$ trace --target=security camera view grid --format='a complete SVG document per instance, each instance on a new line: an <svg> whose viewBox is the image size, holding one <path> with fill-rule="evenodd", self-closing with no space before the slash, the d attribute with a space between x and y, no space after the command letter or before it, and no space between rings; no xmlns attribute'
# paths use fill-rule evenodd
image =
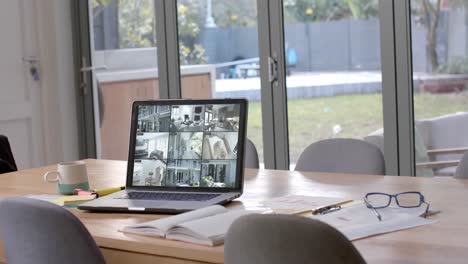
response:
<svg viewBox="0 0 468 264"><path fill-rule="evenodd" d="M166 186L189 187L235 187L240 106L236 104L209 104L205 105L175 105L153 106L139 106L138 114L133 176L133 186Z"/></svg>

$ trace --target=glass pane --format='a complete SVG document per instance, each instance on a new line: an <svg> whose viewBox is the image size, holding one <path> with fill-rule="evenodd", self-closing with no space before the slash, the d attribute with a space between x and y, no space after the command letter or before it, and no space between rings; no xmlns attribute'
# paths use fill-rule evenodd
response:
<svg viewBox="0 0 468 264"><path fill-rule="evenodd" d="M420 206L420 202L421 198L420 194L416 193L404 193L397 196L397 197L399 205L403 207L413 207Z"/></svg>
<svg viewBox="0 0 468 264"><path fill-rule="evenodd" d="M255 143L259 156L260 162L263 163L263 150L260 84L260 73L258 43L257 14L257 0L242 0L238 1L226 0L178 0L178 26L181 73L182 98L247 98L249 102L247 137Z"/></svg>
<svg viewBox="0 0 468 264"><path fill-rule="evenodd" d="M96 127L97 141L97 147L99 158L109 159L126 160L128 155L128 146L131 111L131 104L135 100L159 99L159 93L157 56L156 25L154 5L154 0L137 0L133 1L121 0L109 0L105 1L89 0L89 4L92 9L92 14L90 24L93 39L92 64L95 68L94 73L94 95L99 106L95 108L97 123ZM154 118L158 117L151 113L153 119L144 124L145 129L157 129Z"/></svg>
<svg viewBox="0 0 468 264"><path fill-rule="evenodd" d="M426 0L411 0L412 24L413 78L414 96L415 134L415 155L417 176L453 176L457 165L446 161L455 161L460 159L463 151L459 149L468 147L468 92L466 88L468 80L468 2L455 0L432 1ZM437 166L429 166L434 161L444 163ZM435 150L447 150L439 154L432 154Z"/></svg>
<svg viewBox="0 0 468 264"><path fill-rule="evenodd" d="M290 167L293 169L302 151L311 143L328 138L352 138L365 139L383 148L383 121L379 21L377 0L346 1L342 0L326 1L284 0L285 32L285 51L287 66L287 90L288 102Z"/></svg>
<svg viewBox="0 0 468 264"><path fill-rule="evenodd" d="M385 207L389 205L390 201L390 196L382 194L371 194L373 195L368 195L367 198L368 203L374 207L378 208L379 207Z"/></svg>

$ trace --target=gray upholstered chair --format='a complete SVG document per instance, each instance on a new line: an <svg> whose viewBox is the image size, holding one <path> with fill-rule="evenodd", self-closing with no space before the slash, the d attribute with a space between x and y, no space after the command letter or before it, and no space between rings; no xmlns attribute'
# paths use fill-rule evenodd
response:
<svg viewBox="0 0 468 264"><path fill-rule="evenodd" d="M450 161L456 161L460 159L468 147L468 112L458 112L455 113L428 119L419 120L415 122L421 135L431 161L436 162L437 166L433 166L434 171L434 175L441 176L455 176L456 166L450 165ZM453 149L459 149L464 148L461 152ZM442 153L438 151L443 149ZM446 151L451 149L453 151Z"/></svg>
<svg viewBox="0 0 468 264"><path fill-rule="evenodd" d="M328 139L319 141L312 144L307 147L300 156L295 168L296 171L311 171L318 172L341 173L366 174L375 175L385 175L385 164L383 155L380 149L375 145L363 140L344 138L337 138L335 139Z"/></svg>
<svg viewBox="0 0 468 264"><path fill-rule="evenodd" d="M455 174L457 161L459 161L465 151L468 151L468 112L458 112L450 114L428 119L415 120L415 140L416 172L417 176L454 176ZM373 132L363 139L378 146L383 152L384 138L383 128Z"/></svg>
<svg viewBox="0 0 468 264"><path fill-rule="evenodd" d="M57 264L61 263L76 264L86 263L89 264L98 264L105 263L103 256L95 242L87 230L77 217L65 209L51 203L27 198L17 197L19 198L10 198L0 201L0 233L3 243L8 264L26 264L30 263L39 264Z"/></svg>
<svg viewBox="0 0 468 264"><path fill-rule="evenodd" d="M245 162L245 168L249 168L258 169L259 167L259 160L257 150L254 144L251 140L246 138L245 145L246 151L245 149L245 154L244 158Z"/></svg>
<svg viewBox="0 0 468 264"><path fill-rule="evenodd" d="M455 179L456 178L468 179L468 152L465 152L465 153L462 157L456 169L455 175Z"/></svg>
<svg viewBox="0 0 468 264"><path fill-rule="evenodd" d="M249 215L240 218L233 223L226 236L224 254L224 258L225 264L265 264L300 263L316 263L337 264L348 263L350 264L365 263L364 259L350 241L337 230L325 223L315 220L297 216L279 215Z"/></svg>
<svg viewBox="0 0 468 264"><path fill-rule="evenodd" d="M0 174L2 173L6 173L10 172L17 171L17 167L8 138L4 135L0 135Z"/></svg>

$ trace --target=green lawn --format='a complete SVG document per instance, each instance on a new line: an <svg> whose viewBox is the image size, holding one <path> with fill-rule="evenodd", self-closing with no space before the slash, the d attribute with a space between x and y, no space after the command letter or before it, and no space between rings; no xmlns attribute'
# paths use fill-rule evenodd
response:
<svg viewBox="0 0 468 264"><path fill-rule="evenodd" d="M342 130L335 137L346 137L361 138L378 129L383 127L382 98L380 94L371 94L369 95L351 95L331 97L289 100L288 108L289 118L290 152L291 162L295 162L300 154L307 145L318 140L329 138L334 136L333 127L338 125ZM417 119L434 117L459 111L468 111L468 92L458 94L418 94L414 96L415 115ZM263 159L263 152L261 106L259 102L250 102L249 106L248 137L254 142L258 149L261 161Z"/></svg>

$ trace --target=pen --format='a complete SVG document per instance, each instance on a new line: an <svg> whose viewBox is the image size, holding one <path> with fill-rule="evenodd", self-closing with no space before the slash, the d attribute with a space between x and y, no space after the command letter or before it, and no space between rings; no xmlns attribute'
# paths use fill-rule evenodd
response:
<svg viewBox="0 0 468 264"><path fill-rule="evenodd" d="M337 211L341 209L342 207L339 205L329 205L331 206L327 206L321 207L317 209L312 212L313 215L324 214L325 214Z"/></svg>
<svg viewBox="0 0 468 264"><path fill-rule="evenodd" d="M309 209L303 210L293 213L293 215L300 215L298 216L305 215L311 213L312 213L313 215L316 210L319 210L324 207L318 207L320 208L314 209ZM341 209L341 206L355 201L353 200L344 200L344 201L331 205L327 206L323 206L326 207L340 207L339 209L335 209L330 211L331 212ZM323 210L325 209L321 209ZM328 211L327 213L329 213ZM317 212L316 214L318 214Z"/></svg>
<svg viewBox="0 0 468 264"><path fill-rule="evenodd" d="M311 212L313 215L330 213L342 209L342 205L354 202L354 200L346 200L332 205L320 207L316 209Z"/></svg>

